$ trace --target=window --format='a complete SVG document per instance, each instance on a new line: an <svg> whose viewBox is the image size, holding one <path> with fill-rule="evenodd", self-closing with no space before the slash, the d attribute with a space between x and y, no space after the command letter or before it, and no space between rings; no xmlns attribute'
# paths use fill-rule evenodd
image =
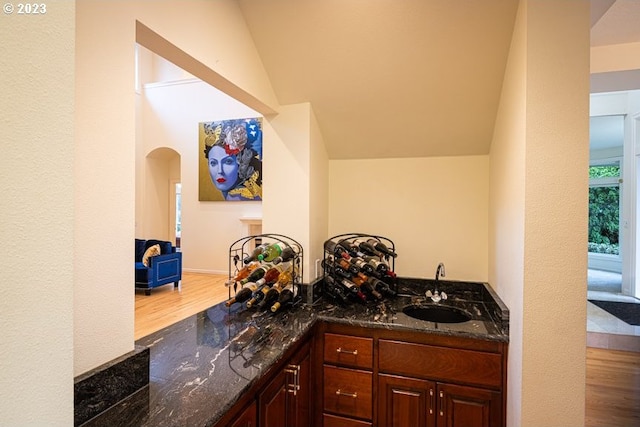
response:
<svg viewBox="0 0 640 427"><path fill-rule="evenodd" d="M620 183L621 169L619 160L591 164L589 171L590 182L589 195L589 252L606 254L619 256L620 234Z"/></svg>

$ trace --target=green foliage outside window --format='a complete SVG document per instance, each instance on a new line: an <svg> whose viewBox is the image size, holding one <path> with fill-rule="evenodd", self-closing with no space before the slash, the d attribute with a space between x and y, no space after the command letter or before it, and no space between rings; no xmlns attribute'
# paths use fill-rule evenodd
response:
<svg viewBox="0 0 640 427"><path fill-rule="evenodd" d="M620 166L606 165L601 165L599 166L591 166L589 169L589 178L595 178L616 177L620 177Z"/></svg>
<svg viewBox="0 0 640 427"><path fill-rule="evenodd" d="M612 186L590 187L589 192L589 252L601 253L619 255L619 223L620 191L619 186ZM620 177L620 166L593 166L589 168L589 174L590 178Z"/></svg>

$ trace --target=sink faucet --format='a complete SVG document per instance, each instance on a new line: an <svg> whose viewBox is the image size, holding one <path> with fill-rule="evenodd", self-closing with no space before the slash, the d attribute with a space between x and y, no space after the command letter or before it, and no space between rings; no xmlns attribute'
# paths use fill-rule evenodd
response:
<svg viewBox="0 0 640 427"><path fill-rule="evenodd" d="M446 276L445 272L445 268L444 263L440 262L437 267L437 268L435 276L435 280L438 281L440 277L444 277Z"/></svg>
<svg viewBox="0 0 640 427"><path fill-rule="evenodd" d="M434 302L437 303L442 300L446 300L448 297L445 292L440 293L438 289L438 282L440 278L445 276L445 268L444 263L440 262L437 267L436 271L435 280L435 288L433 293L429 290L424 294Z"/></svg>

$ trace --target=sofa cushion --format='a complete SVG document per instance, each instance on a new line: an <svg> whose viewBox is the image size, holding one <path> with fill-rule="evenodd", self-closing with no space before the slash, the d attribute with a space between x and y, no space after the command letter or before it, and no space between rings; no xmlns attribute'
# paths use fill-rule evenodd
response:
<svg viewBox="0 0 640 427"><path fill-rule="evenodd" d="M157 244L160 248L160 254L168 254L173 252L172 246L171 242L167 241L155 240L151 239L146 241L145 248L147 249L152 246Z"/></svg>
<svg viewBox="0 0 640 427"><path fill-rule="evenodd" d="M143 265L148 267L149 263L149 258L153 256L160 255L160 246L158 243L147 248L142 258L142 263Z"/></svg>
<svg viewBox="0 0 640 427"><path fill-rule="evenodd" d="M135 262L141 262L143 256L146 249L146 240L140 239L135 239Z"/></svg>

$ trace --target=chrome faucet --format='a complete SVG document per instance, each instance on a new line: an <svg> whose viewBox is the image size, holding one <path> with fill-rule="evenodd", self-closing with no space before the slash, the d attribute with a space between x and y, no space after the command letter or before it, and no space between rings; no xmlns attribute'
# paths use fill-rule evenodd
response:
<svg viewBox="0 0 640 427"><path fill-rule="evenodd" d="M445 292L439 292L438 287L438 282L441 277L445 277L445 267L442 262L438 264L436 271L435 280L436 281L435 286L433 293L429 289L425 294L426 297L430 298L433 302L437 303L442 300L446 300L448 297Z"/></svg>
<svg viewBox="0 0 640 427"><path fill-rule="evenodd" d="M445 272L445 268L444 263L440 262L437 267L435 276L435 280L438 281L440 277L444 277L446 276Z"/></svg>

